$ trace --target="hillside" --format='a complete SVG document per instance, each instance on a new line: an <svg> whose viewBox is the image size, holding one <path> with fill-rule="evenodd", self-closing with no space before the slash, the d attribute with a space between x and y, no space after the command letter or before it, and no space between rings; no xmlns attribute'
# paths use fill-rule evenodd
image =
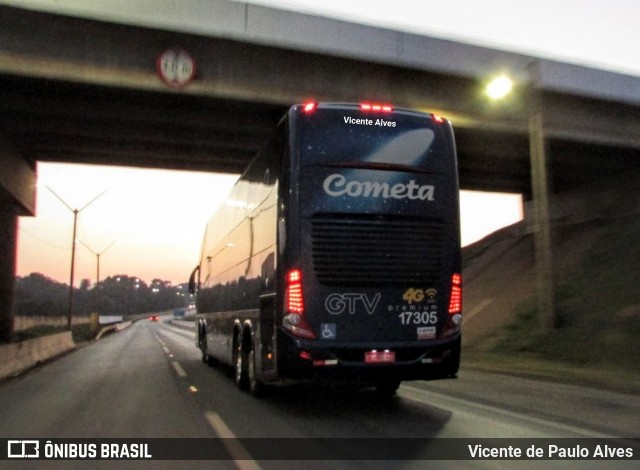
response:
<svg viewBox="0 0 640 470"><path fill-rule="evenodd" d="M527 220L507 227L464 249L464 304L463 343L466 358L475 358L496 354L518 360L538 359L583 366L640 372L640 364L637 360L640 317L640 203L634 176L619 180L598 198L599 205L591 204L580 192L564 195L554 204L553 244L558 289L556 298L558 326L551 334L541 334L535 307L535 285L533 236Z"/></svg>

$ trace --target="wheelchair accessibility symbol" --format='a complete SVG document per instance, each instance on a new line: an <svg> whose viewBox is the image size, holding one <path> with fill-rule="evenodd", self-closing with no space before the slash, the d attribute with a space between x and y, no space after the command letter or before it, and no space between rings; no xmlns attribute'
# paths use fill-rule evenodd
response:
<svg viewBox="0 0 640 470"><path fill-rule="evenodd" d="M327 340L337 339L336 338L336 324L334 323L322 323L321 326L321 338Z"/></svg>

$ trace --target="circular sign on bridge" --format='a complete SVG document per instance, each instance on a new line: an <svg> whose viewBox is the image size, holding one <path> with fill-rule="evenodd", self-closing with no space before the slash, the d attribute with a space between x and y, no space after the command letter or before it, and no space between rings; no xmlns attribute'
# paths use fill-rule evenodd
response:
<svg viewBox="0 0 640 470"><path fill-rule="evenodd" d="M157 63L157 72L166 84L173 88L181 88L185 86L195 77L196 69L196 65L195 61L187 52L182 49L177 48L173 48L165 51L158 56Z"/></svg>

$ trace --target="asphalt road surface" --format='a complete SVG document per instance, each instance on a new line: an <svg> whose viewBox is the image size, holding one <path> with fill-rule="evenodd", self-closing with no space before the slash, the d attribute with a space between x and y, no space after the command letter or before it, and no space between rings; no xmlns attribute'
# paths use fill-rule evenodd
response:
<svg viewBox="0 0 640 470"><path fill-rule="evenodd" d="M372 391L338 387L295 386L276 390L259 399L239 391L224 370L208 367L202 362L191 332L164 322L139 321L127 329L0 384L0 437L11 438L271 438L274 446L283 443L277 438L297 438L321 445L331 445L332 459L349 451L334 447L349 446L352 438L375 438L382 444L390 438L636 438L640 437L640 397L593 389L462 369L457 380L430 382L405 382L392 400L380 400ZM230 441L229 460L203 461L8 461L0 462L1 468L239 468L243 469L322 468L497 468L510 467L531 468L636 468L638 461L502 461L498 460L434 461L420 460L421 448L409 448L406 458L392 463L380 460L284 461L262 460L242 446L242 441ZM640 448L634 446L634 455L640 455Z"/></svg>

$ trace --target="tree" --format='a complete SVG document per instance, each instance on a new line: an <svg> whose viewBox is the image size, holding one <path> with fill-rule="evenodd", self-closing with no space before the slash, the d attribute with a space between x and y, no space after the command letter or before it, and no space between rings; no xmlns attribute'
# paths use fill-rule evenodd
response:
<svg viewBox="0 0 640 470"><path fill-rule="evenodd" d="M74 290L74 314L83 315L96 311L102 314L117 315L127 315L166 310L188 306L189 300L185 285L173 286L171 282L157 278L153 279L150 286L138 277L123 274L109 277L92 287L88 279L81 280L80 287ZM16 290L15 315L66 315L68 311L68 285L57 282L39 273L33 273L26 277L16 277Z"/></svg>
<svg viewBox="0 0 640 470"><path fill-rule="evenodd" d="M57 282L39 273L31 273L30 275L22 278L18 277L16 282L15 301L14 311L16 315L34 315L51 316L66 315L68 306L68 285Z"/></svg>

